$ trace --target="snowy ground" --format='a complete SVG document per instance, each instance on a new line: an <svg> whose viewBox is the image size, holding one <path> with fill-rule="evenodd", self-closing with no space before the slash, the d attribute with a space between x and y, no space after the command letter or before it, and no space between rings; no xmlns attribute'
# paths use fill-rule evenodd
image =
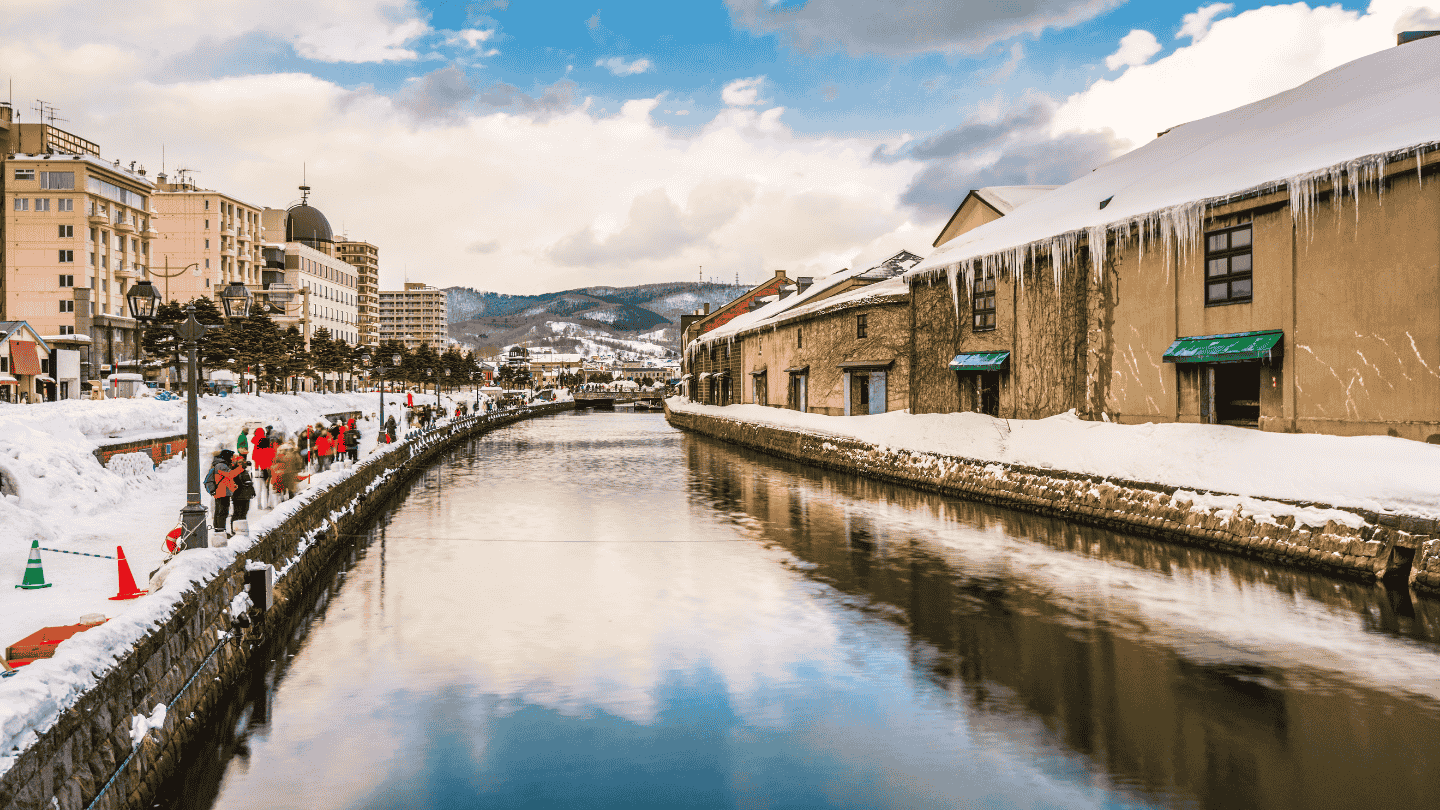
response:
<svg viewBox="0 0 1440 810"><path fill-rule="evenodd" d="M225 548L192 549L176 557L176 567L158 592L129 601L108 601L117 588L117 561L55 552L41 552L47 589L20 590L32 539L45 548L110 555L121 545L140 588L163 560L163 538L176 524L187 493L185 460L177 456L153 471L131 455L102 468L92 453L98 445L149 436L183 434L185 427L185 401L136 400L70 401L32 405L0 405L0 472L10 493L0 497L0 645L9 645L45 626L74 624L84 614L101 613L112 620L59 645L55 657L28 665L0 681L0 773L13 764L14 756L85 690L110 663L170 612L186 584L208 578L251 544L249 538L233 537ZM288 436L331 413L360 411L361 459L375 451L380 394L250 395L202 398L199 403L202 474L215 450L233 446L242 426L269 425ZM351 470L337 468L310 478L297 498L268 511L252 503L249 522L251 538L280 522L304 501L306 492L325 488L348 476ZM405 393L386 395L386 413L401 422ZM447 413L459 402L474 402L473 395L444 396ZM435 396L416 394L415 405L434 403Z"/></svg>
<svg viewBox="0 0 1440 810"><path fill-rule="evenodd" d="M913 415L906 411L859 417L836 417L754 405L708 406L673 397L666 401L671 409L802 430L814 434L851 438L888 448L945 454L971 459L1155 483L1227 495L1188 496L1198 508L1230 508L1238 504L1246 515L1293 515L1310 526L1332 518L1355 526L1360 521L1352 514L1332 509L1298 507L1259 499L1281 499L1440 519L1440 446L1384 436L1351 437L1273 433L1223 426L1169 423L1128 425L1080 420L1072 412L1041 420L1005 420L974 413Z"/></svg>

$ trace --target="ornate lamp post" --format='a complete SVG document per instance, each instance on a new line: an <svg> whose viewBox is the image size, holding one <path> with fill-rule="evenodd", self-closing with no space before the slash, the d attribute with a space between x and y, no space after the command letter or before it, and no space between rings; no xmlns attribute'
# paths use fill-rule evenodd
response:
<svg viewBox="0 0 1440 810"><path fill-rule="evenodd" d="M259 388L260 381L265 378L266 366L264 363L257 363L257 369L256 388L255 392L257 395L260 393Z"/></svg>
<svg viewBox="0 0 1440 810"><path fill-rule="evenodd" d="M185 306L186 321L171 328L187 349L187 501L181 512L182 542L185 547L208 547L207 511L201 500L199 461L198 410L198 345L208 330L220 327L204 325L197 321L193 304ZM153 323L160 297L150 280L142 280L132 285L126 297L132 317L143 324ZM228 318L244 318L248 312L250 297L248 290L236 282L220 294Z"/></svg>

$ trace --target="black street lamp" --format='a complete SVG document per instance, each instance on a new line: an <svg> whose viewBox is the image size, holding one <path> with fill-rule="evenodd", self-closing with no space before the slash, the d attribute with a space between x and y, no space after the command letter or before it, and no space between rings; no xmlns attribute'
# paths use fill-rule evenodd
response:
<svg viewBox="0 0 1440 810"><path fill-rule="evenodd" d="M384 433L385 417L385 383L384 376L389 370L399 369L402 359L399 354L391 354L391 365L387 367L383 363L375 366L375 370L380 376L380 383L379 387L380 399L379 419L380 425L380 432ZM372 360L371 356L367 353L361 357L362 362L368 366Z"/></svg>
<svg viewBox="0 0 1440 810"><path fill-rule="evenodd" d="M192 303L184 308L187 318L184 322L170 327L187 349L187 502L181 511L182 547L208 547L208 530L207 511L201 500L199 461L198 408L198 347L206 332L220 327L201 324L195 316L195 308ZM132 285L126 296L131 315L137 321L147 325L153 322L160 297L150 280L141 280ZM227 314L240 313L231 317L243 317L248 308L248 290L243 304L229 301L222 296Z"/></svg>

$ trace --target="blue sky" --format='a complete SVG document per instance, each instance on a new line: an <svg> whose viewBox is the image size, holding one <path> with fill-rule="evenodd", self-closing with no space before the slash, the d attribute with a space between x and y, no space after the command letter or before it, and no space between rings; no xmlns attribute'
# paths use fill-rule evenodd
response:
<svg viewBox="0 0 1440 810"><path fill-rule="evenodd" d="M1063 183L1185 121L1211 115L1293 87L1333 67L1391 46L1399 28L1440 27L1440 0L1374 0L1331 5L1080 0L721 0L689 3L455 0L236 0L223 7L189 0L10 0L31 22L26 37L0 40L0 59L23 113L35 97L57 105L75 132L100 143L106 156L156 166L163 144L169 165L198 169L200 182L259 205L282 207L294 200L303 164L318 204L337 227L380 246L383 285L407 279L517 293L706 277L757 281L777 270L813 276L882 260L902 248L925 255L944 220L971 187Z"/></svg>

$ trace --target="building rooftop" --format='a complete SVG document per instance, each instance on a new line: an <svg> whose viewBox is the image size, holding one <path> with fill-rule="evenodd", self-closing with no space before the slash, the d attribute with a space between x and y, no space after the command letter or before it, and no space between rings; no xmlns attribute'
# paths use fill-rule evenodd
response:
<svg viewBox="0 0 1440 810"><path fill-rule="evenodd" d="M1378 178L1385 162L1415 156L1440 139L1440 36L1390 48L1337 67L1295 88L1227 112L1174 127L1155 140L946 243L909 273L931 277L963 273L982 258L1008 273L1034 254L1051 256L1059 273L1084 241L1094 267L1103 262L1108 232L1127 237L1134 227L1152 242L1188 246L1197 244L1207 208L1255 194L1286 190L1297 219L1306 219L1322 183L1348 181L1352 189Z"/></svg>

